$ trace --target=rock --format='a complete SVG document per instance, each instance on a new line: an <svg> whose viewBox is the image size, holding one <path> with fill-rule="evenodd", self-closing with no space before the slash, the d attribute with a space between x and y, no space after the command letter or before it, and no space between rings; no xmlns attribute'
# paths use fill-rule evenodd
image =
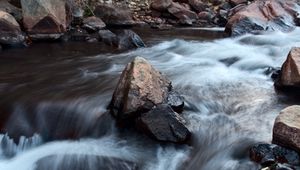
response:
<svg viewBox="0 0 300 170"><path fill-rule="evenodd" d="M171 107L167 105L159 105L159 106L152 110L146 113L143 113L140 118L137 119L137 128L155 139L159 141L168 142L182 143L186 141L187 141L191 134L187 127L184 125L184 121L183 120L177 113L173 111Z"/></svg>
<svg viewBox="0 0 300 170"><path fill-rule="evenodd" d="M95 15L103 20L106 25L111 26L134 25L135 23L133 19L132 20L132 15L130 10L128 8L120 6L119 7L117 6L106 4L101 4L103 5L99 5L95 8L94 13Z"/></svg>
<svg viewBox="0 0 300 170"><path fill-rule="evenodd" d="M66 37L64 37L66 41L85 41L89 38L90 34L84 29L80 28L72 28L66 33L68 34L63 35Z"/></svg>
<svg viewBox="0 0 300 170"><path fill-rule="evenodd" d="M66 9L66 5L65 0L50 0L52 1L46 0L21 0L22 7L23 13L23 22L24 26L30 37L34 37L35 39L46 38L56 38L61 36L66 30L68 26L67 22Z"/></svg>
<svg viewBox="0 0 300 170"><path fill-rule="evenodd" d="M276 144L290 148L291 148L299 152L300 152L300 134L299 136L300 130L300 106L296 105L294 105L286 108L280 112L279 116L276 118L275 123L273 129L273 143Z"/></svg>
<svg viewBox="0 0 300 170"><path fill-rule="evenodd" d="M179 93L175 91L171 91L171 93L170 91L167 98L167 102L166 103L170 106L171 106L174 111L178 113L181 113L183 111L184 105L184 99Z"/></svg>
<svg viewBox="0 0 300 170"><path fill-rule="evenodd" d="M162 11L162 12L167 10L169 6L170 7L172 3L172 0L153 0L151 4L151 8L158 11Z"/></svg>
<svg viewBox="0 0 300 170"><path fill-rule="evenodd" d="M297 152L289 149L284 148L280 146L272 144L257 144L250 148L250 158L251 160L260 164L263 166L269 166L280 163L282 164L285 163L292 165L299 165L300 163L299 156Z"/></svg>
<svg viewBox="0 0 300 170"><path fill-rule="evenodd" d="M200 0L189 0L188 2L193 9L197 12L199 13L200 12L204 12L209 6Z"/></svg>
<svg viewBox="0 0 300 170"><path fill-rule="evenodd" d="M8 13L12 15L17 21L21 21L22 17L22 10L20 8L16 7L10 3L6 0L1 0L0 3L0 11L3 11Z"/></svg>
<svg viewBox="0 0 300 170"><path fill-rule="evenodd" d="M192 25L192 23L196 21L198 19L198 15L194 12L186 8L178 3L173 2L169 8L168 7L168 12L170 13L178 19L181 24Z"/></svg>
<svg viewBox="0 0 300 170"><path fill-rule="evenodd" d="M104 169L111 170L115 169L122 170L135 170L139 169L136 163L120 159L120 158L109 157L93 155L73 155L69 154L71 155L53 155L47 156L37 161L36 165L35 170L68 170L66 169L75 170L92 170L99 169Z"/></svg>
<svg viewBox="0 0 300 170"><path fill-rule="evenodd" d="M229 0L229 2L232 6L236 6L242 4L247 4L248 1L246 0Z"/></svg>
<svg viewBox="0 0 300 170"><path fill-rule="evenodd" d="M131 30L122 30L121 33L118 34L117 39L117 47L122 50L124 50L144 47L146 46L141 38L136 33Z"/></svg>
<svg viewBox="0 0 300 170"><path fill-rule="evenodd" d="M117 35L108 30L99 30L98 34L99 36L99 40L110 46L114 46L117 47L117 42L118 40Z"/></svg>
<svg viewBox="0 0 300 170"><path fill-rule="evenodd" d="M0 11L0 44L5 45L19 45L24 43L25 39L24 35L22 33L21 29L19 25L13 16L3 11Z"/></svg>
<svg viewBox="0 0 300 170"><path fill-rule="evenodd" d="M288 56L281 69L281 73L278 80L277 85L280 86L292 86L296 87L300 85L300 48L292 48L288 55Z"/></svg>
<svg viewBox="0 0 300 170"><path fill-rule="evenodd" d="M297 14L300 13L300 7L295 0L257 0L252 3L231 16L226 26L225 31L234 36L235 36L247 33L259 33L265 31L275 31L277 30L286 32L294 29L296 24L295 22Z"/></svg>
<svg viewBox="0 0 300 170"><path fill-rule="evenodd" d="M116 88L114 92L110 106L111 111L113 115L119 119L122 119L130 117L137 117L140 113L149 111L155 106L162 104L166 99L171 88L172 88L171 83L168 79L159 72L152 67L148 61L140 57L136 57L132 62L128 64L123 72Z"/></svg>
<svg viewBox="0 0 300 170"><path fill-rule="evenodd" d="M100 18L93 16L91 17L85 18L83 21L83 28L87 30L88 31L94 32L104 28L106 27L106 25Z"/></svg>

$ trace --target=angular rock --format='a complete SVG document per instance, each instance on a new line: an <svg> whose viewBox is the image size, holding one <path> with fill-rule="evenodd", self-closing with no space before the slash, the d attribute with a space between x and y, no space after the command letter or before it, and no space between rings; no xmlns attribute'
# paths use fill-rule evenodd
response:
<svg viewBox="0 0 300 170"><path fill-rule="evenodd" d="M280 76L278 82L277 82L279 86L300 86L300 48L292 48L292 49L289 53L287 58L282 67L281 70Z"/></svg>
<svg viewBox="0 0 300 170"><path fill-rule="evenodd" d="M137 48L146 47L146 46L141 38L136 33L131 30L122 30L120 34L118 34L118 38L117 45L118 48L124 50Z"/></svg>
<svg viewBox="0 0 300 170"><path fill-rule="evenodd" d="M99 36L99 40L110 46L114 46L117 47L117 42L118 40L117 35L108 30L99 30L98 34Z"/></svg>
<svg viewBox="0 0 300 170"><path fill-rule="evenodd" d="M257 144L250 148L250 158L251 160L260 164L263 166L272 166L270 165L281 163L281 164L286 163L292 165L299 165L300 163L300 159L299 154L295 151L288 149L282 147L277 145L271 144Z"/></svg>
<svg viewBox="0 0 300 170"><path fill-rule="evenodd" d="M168 12L170 13L178 19L180 20L178 21L182 24L192 25L194 21L195 22L198 18L198 15L194 12L186 8L178 3L172 2L171 6L168 8Z"/></svg>
<svg viewBox="0 0 300 170"><path fill-rule="evenodd" d="M100 18L93 16L91 17L85 18L83 21L83 28L87 30L87 31L91 31L93 32L97 31L106 27L106 25Z"/></svg>
<svg viewBox="0 0 300 170"><path fill-rule="evenodd" d="M296 24L295 22L298 13L300 13L300 7L295 0L257 0L252 3L231 16L226 26L225 31L234 36L241 35L247 33L259 33L265 31L276 31L276 30L285 32L290 31L294 29Z"/></svg>
<svg viewBox="0 0 300 170"><path fill-rule="evenodd" d="M0 44L7 45L18 45L24 43L25 39L24 35L22 33L19 25L13 16L3 11L0 11Z"/></svg>
<svg viewBox="0 0 300 170"><path fill-rule="evenodd" d="M160 11L162 12L167 10L167 8L171 6L172 2L172 0L153 0L151 4L151 8L155 10Z"/></svg>
<svg viewBox="0 0 300 170"><path fill-rule="evenodd" d="M184 99L179 93L175 91L171 91L171 93L170 91L167 98L167 102L166 103L170 106L171 106L174 111L178 113L181 113L183 111L184 105Z"/></svg>
<svg viewBox="0 0 300 170"><path fill-rule="evenodd" d="M299 152L300 152L300 106L296 105L294 105L286 108L280 112L279 116L276 118L275 123L273 129L273 143L290 148L291 148Z"/></svg>
<svg viewBox="0 0 300 170"><path fill-rule="evenodd" d="M187 141L191 134L187 127L184 125L184 121L177 113L173 111L171 107L167 105L159 105L154 109L146 113L143 113L137 120L137 128L155 139L159 141L181 143Z"/></svg>
<svg viewBox="0 0 300 170"><path fill-rule="evenodd" d="M111 170L115 169L120 170L137 170L138 168L137 164L134 163L129 161L123 160L119 158L101 156L93 155L73 155L69 154L71 155L55 155L47 156L37 161L36 165L35 170L68 170L66 169L73 170L89 170L102 169Z"/></svg>
<svg viewBox="0 0 300 170"><path fill-rule="evenodd" d="M103 20L106 25L111 26L134 25L135 23L132 17L131 11L127 8L122 6L117 6L106 4L101 4L103 5L99 5L95 8L94 13L95 15Z"/></svg>
<svg viewBox="0 0 300 170"><path fill-rule="evenodd" d="M52 1L46 0L21 0L22 7L23 13L23 23L25 28L29 35L29 36L34 37L34 35L39 35L34 38L47 38L47 35L50 35L49 38L55 38L65 32L68 26L67 18L66 13L66 4L65 0L50 0Z"/></svg>
<svg viewBox="0 0 300 170"><path fill-rule="evenodd" d="M155 106L162 104L166 99L170 90L172 89L171 83L168 79L150 65L148 61L140 57L136 57L132 62L128 64L123 72L116 88L114 92L110 106L111 111L114 116L120 119L131 117L135 117L141 113L146 112L150 110Z"/></svg>

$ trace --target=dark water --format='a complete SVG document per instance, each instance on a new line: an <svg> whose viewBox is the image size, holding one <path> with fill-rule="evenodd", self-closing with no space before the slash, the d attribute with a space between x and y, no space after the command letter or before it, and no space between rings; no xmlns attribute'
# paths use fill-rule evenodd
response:
<svg viewBox="0 0 300 170"><path fill-rule="evenodd" d="M45 166L49 169L73 169L72 162L82 165L87 164L85 169L92 170L97 169L100 157L112 157L116 159L110 161L124 160L134 162L142 169L152 170L195 169L207 170L222 169L230 170L245 169L257 169L258 167L248 159L248 147L257 142L267 142L271 140L273 122L279 111L287 105L279 95L275 93L270 75L265 73L268 68L281 66L288 52L292 46L300 45L300 37L299 30L288 34L276 33L265 35L248 35L236 38L225 38L221 32L209 30L191 30L185 29L160 31L137 30L149 47L128 52L120 52L99 43L63 43L37 44L25 49L9 49L0 53L0 95L1 121L8 122L0 129L9 133L10 137L16 138L21 135L34 136L30 138L21 137L18 146L6 136L1 136L0 161L0 169L11 170L33 170ZM114 120L106 113L106 109L121 72L127 63L137 56L142 56L149 60L151 64L170 78L177 89L184 95L187 105L183 115L187 121L188 127L193 133L193 139L191 145L176 146L171 144L167 145L161 145L136 132L116 129ZM63 140L66 136L72 138L80 138L80 140ZM50 160L51 164L45 160L54 156L58 157ZM76 169L82 169L81 165Z"/></svg>

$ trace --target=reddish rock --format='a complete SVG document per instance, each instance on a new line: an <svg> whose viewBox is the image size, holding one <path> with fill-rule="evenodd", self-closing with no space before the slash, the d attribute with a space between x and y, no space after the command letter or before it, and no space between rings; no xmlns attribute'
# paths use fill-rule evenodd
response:
<svg viewBox="0 0 300 170"><path fill-rule="evenodd" d="M153 107L163 103L166 99L169 91L171 88L171 82L159 72L152 67L145 58L137 57L132 62L128 64L123 72L116 88L113 95L110 107L112 112L115 117L120 118L124 118L133 117L142 112L148 111L152 109Z"/></svg>
<svg viewBox="0 0 300 170"><path fill-rule="evenodd" d="M300 48L293 48L288 55L288 56L281 69L281 71L278 83L279 86L299 86L300 84Z"/></svg>
<svg viewBox="0 0 300 170"><path fill-rule="evenodd" d="M168 7L170 7L172 3L172 0L153 0L151 4L151 8L158 11L166 11Z"/></svg>
<svg viewBox="0 0 300 170"><path fill-rule="evenodd" d="M23 13L23 24L26 30L29 34L31 36L38 35L37 38L45 38L50 34L60 34L65 32L68 26L67 22L66 9L66 4L64 0L50 0L52 1L46 0L21 0L22 7ZM53 35L52 35L54 37L58 37Z"/></svg>
<svg viewBox="0 0 300 170"><path fill-rule="evenodd" d="M9 45L16 45L21 44L24 42L25 38L21 31L19 24L17 22L13 16L3 11L0 11L0 44Z"/></svg>
<svg viewBox="0 0 300 170"><path fill-rule="evenodd" d="M208 5L203 2L200 0L189 0L188 2L193 9L197 12L201 12L206 10L207 7L208 9Z"/></svg>
<svg viewBox="0 0 300 170"><path fill-rule="evenodd" d="M95 15L103 20L106 25L113 26L127 25L131 25L135 24L131 12L127 7L121 6L117 6L106 4L101 4L103 5L99 5L95 8L94 13Z"/></svg>
<svg viewBox="0 0 300 170"><path fill-rule="evenodd" d="M280 112L279 116L276 118L275 123L273 129L273 143L290 148L291 148L299 152L300 152L300 106L296 105L294 105L286 108Z"/></svg>
<svg viewBox="0 0 300 170"><path fill-rule="evenodd" d="M233 5L234 6L242 4L247 4L248 1L246 0L229 0L229 3Z"/></svg>
<svg viewBox="0 0 300 170"><path fill-rule="evenodd" d="M278 30L286 32L286 31L290 31L294 29L296 24L295 21L297 15L300 11L299 12L300 7L295 0L257 0L252 3L246 7L238 11L238 12L231 16L226 26L225 31L229 33L234 36L243 34L248 33L256 33L264 31L273 31Z"/></svg>
<svg viewBox="0 0 300 170"><path fill-rule="evenodd" d="M168 12L170 13L178 19L181 24L185 24L190 25L198 19L198 15L194 12L186 8L180 4L178 3L173 2L171 6L168 8Z"/></svg>

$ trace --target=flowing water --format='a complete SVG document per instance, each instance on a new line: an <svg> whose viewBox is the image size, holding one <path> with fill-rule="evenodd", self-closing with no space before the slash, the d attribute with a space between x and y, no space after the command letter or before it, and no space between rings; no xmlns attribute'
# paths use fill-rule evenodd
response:
<svg viewBox="0 0 300 170"><path fill-rule="evenodd" d="M274 33L263 35L249 35L233 38L224 38L222 34L215 30L181 30L173 31L140 32L148 47L124 53L116 51L103 45L82 43L52 44L38 44L26 49L10 49L0 53L0 95L1 119L0 123L7 122L1 129L9 134L0 135L0 170L61 170L65 169L80 170L96 170L104 162L109 165L111 169L128 168L133 167L132 162L141 169L150 170L173 170L177 169L192 170L239 170L258 169L257 165L251 162L248 157L248 150L250 146L258 142L270 142L272 137L272 128L274 120L279 111L285 107L294 103L285 96L275 92L269 72L270 68L280 67L292 46L300 46L300 29L290 33ZM123 129L118 129L113 118L107 113L106 109L121 72L127 63L131 61L136 56L141 56L145 58L159 70L171 79L175 88L185 97L186 107L183 114L189 128L193 133L190 145L160 144L133 130ZM18 138L22 135L27 136Z"/></svg>

